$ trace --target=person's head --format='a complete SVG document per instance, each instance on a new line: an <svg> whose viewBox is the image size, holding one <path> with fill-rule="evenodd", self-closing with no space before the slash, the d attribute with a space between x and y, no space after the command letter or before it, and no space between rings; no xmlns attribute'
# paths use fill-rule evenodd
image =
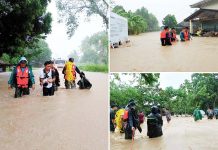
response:
<svg viewBox="0 0 218 150"><path fill-rule="evenodd" d="M50 60L51 66L51 68L54 68L54 61Z"/></svg>
<svg viewBox="0 0 218 150"><path fill-rule="evenodd" d="M51 69L51 61L46 61L44 64L45 70L48 71Z"/></svg>
<svg viewBox="0 0 218 150"><path fill-rule="evenodd" d="M167 26L165 26L164 29L165 31L169 31L169 27Z"/></svg>
<svg viewBox="0 0 218 150"><path fill-rule="evenodd" d="M189 27L185 27L185 30L188 31L189 31Z"/></svg>
<svg viewBox="0 0 218 150"><path fill-rule="evenodd" d="M157 114L159 111L158 107L157 106L153 106L151 107L151 111L153 114Z"/></svg>
<svg viewBox="0 0 218 150"><path fill-rule="evenodd" d="M116 111L118 109L117 105L113 104L112 103L111 108L112 110Z"/></svg>
<svg viewBox="0 0 218 150"><path fill-rule="evenodd" d="M20 68L21 67L26 67L26 66L28 62L26 58L25 57L21 57L19 61Z"/></svg>
<svg viewBox="0 0 218 150"><path fill-rule="evenodd" d="M74 62L74 58L69 58L70 63L71 62Z"/></svg>
<svg viewBox="0 0 218 150"><path fill-rule="evenodd" d="M136 106L136 103L134 101L129 103L129 108L135 110Z"/></svg>

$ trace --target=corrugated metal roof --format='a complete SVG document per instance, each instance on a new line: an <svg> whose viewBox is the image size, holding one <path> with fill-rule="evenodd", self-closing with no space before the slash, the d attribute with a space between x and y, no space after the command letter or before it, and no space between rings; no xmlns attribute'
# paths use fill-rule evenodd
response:
<svg viewBox="0 0 218 150"><path fill-rule="evenodd" d="M205 0L201 1L197 3L190 5L192 9L193 8L200 8L207 5L208 3L214 1L218 1L216 0Z"/></svg>

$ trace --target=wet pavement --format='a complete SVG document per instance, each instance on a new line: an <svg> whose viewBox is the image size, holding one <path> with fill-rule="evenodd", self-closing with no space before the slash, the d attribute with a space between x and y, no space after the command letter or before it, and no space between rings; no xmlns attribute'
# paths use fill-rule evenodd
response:
<svg viewBox="0 0 218 150"><path fill-rule="evenodd" d="M145 122L142 126L143 130L142 134L136 131L136 135L133 143L132 140L124 140L124 134L116 133L111 133L110 140L111 141L110 145L112 150L131 150L133 144L133 150L218 150L218 120L207 120L205 116L202 121L194 122L193 117L173 117L169 125L166 121L166 118L164 118L163 132L163 136L161 137L150 139L147 136L147 127Z"/></svg>
<svg viewBox="0 0 218 150"><path fill-rule="evenodd" d="M217 61L218 55L218 48L217 44L218 42L218 38L214 37L193 37L193 40L186 42L177 42L170 46L162 47L159 38L159 32L149 32L151 33L146 33L135 36L129 36L131 43L130 45L110 50L110 71L115 72L125 72L129 71L142 72L175 72L179 71L190 72L188 71L195 72L213 72L218 71L218 65L215 65Z"/></svg>
<svg viewBox="0 0 218 150"><path fill-rule="evenodd" d="M8 91L7 86L7 81L9 77L9 73L0 73L0 150L106 150L108 146L108 84L107 80L108 78L107 74L101 73L96 73L86 72L87 77L94 86L89 90L70 89L66 90L63 83L63 75L61 74L62 85L53 97L43 97L41 88L39 85L38 78L39 70L33 71L35 73L37 82L35 91L31 91L31 95L16 99L13 98L14 90Z"/></svg>

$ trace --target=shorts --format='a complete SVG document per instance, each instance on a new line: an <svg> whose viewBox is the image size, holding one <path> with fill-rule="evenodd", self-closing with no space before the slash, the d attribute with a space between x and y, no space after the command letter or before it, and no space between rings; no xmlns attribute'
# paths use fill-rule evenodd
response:
<svg viewBox="0 0 218 150"><path fill-rule="evenodd" d="M54 87L53 86L49 88L43 87L43 96L53 96L54 94Z"/></svg>

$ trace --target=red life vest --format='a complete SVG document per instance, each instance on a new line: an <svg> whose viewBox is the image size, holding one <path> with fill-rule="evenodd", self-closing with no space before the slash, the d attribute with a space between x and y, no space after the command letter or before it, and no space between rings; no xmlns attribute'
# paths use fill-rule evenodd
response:
<svg viewBox="0 0 218 150"><path fill-rule="evenodd" d="M29 70L27 66L24 71L23 73L20 66L17 66L16 71L16 76L17 86L23 88L28 88L29 74Z"/></svg>
<svg viewBox="0 0 218 150"><path fill-rule="evenodd" d="M166 31L164 29L160 34L160 38L166 38Z"/></svg>
<svg viewBox="0 0 218 150"><path fill-rule="evenodd" d="M189 32L184 32L184 38L185 40L189 40Z"/></svg>

